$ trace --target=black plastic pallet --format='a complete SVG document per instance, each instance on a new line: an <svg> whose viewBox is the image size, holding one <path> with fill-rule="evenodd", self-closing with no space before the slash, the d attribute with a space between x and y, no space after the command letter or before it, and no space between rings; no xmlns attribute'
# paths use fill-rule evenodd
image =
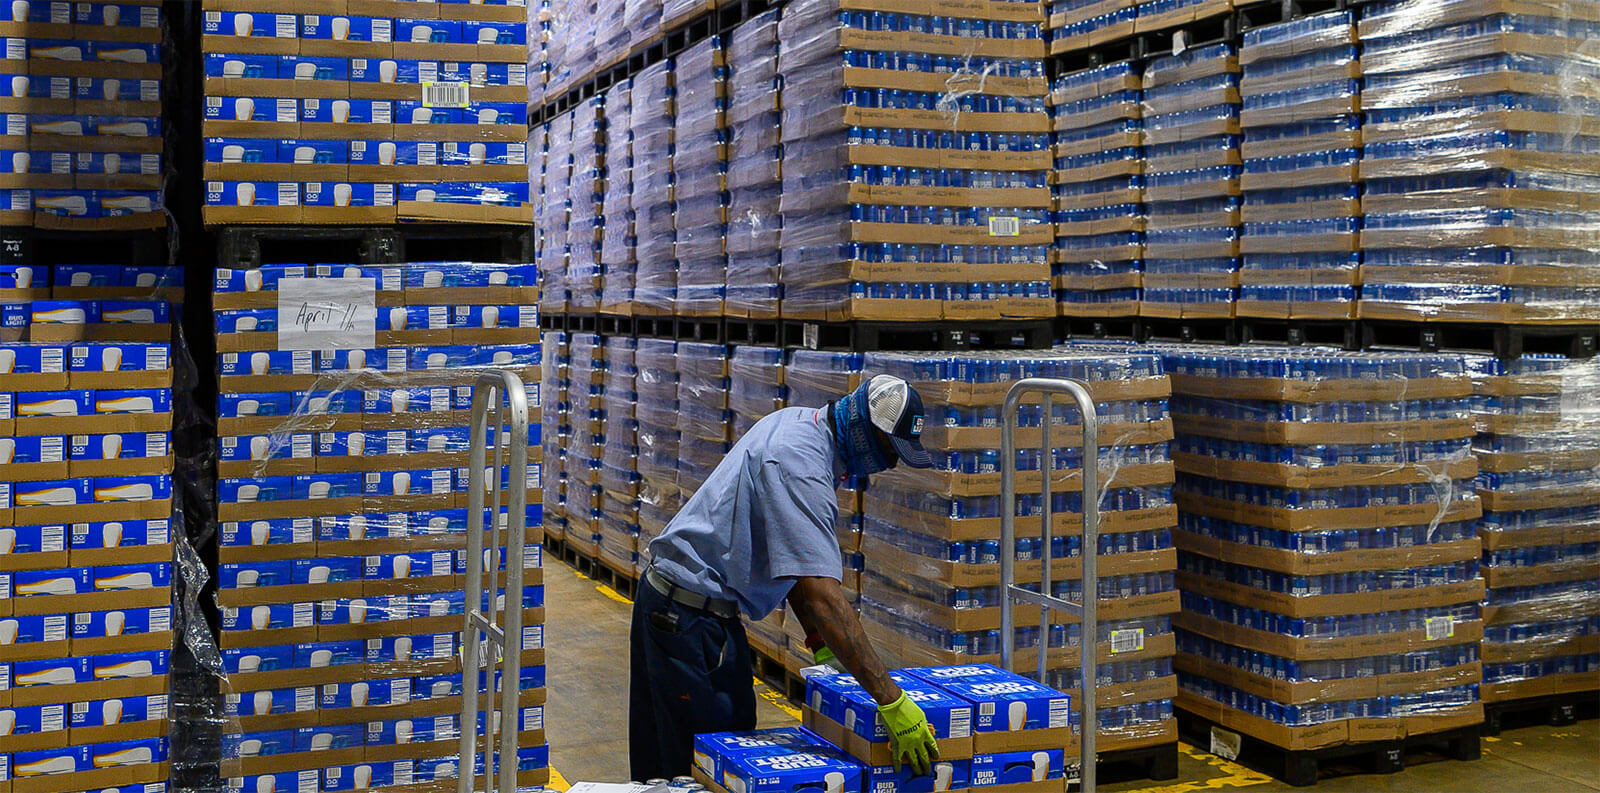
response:
<svg viewBox="0 0 1600 793"><path fill-rule="evenodd" d="M1362 338L1359 323L1353 320L1286 320L1243 318L1238 320L1240 344L1253 344L1293 346L1329 346L1351 351L1360 349Z"/></svg>
<svg viewBox="0 0 1600 793"><path fill-rule="evenodd" d="M782 325L777 319L754 319L729 317L724 320L727 344L739 345L778 347L782 346Z"/></svg>
<svg viewBox="0 0 1600 793"><path fill-rule="evenodd" d="M804 703L805 681L787 668L780 660L752 647L751 657L754 676L794 703Z"/></svg>
<svg viewBox="0 0 1600 793"><path fill-rule="evenodd" d="M1056 336L1058 340L1083 339L1132 340L1137 338L1138 322L1137 317L1112 317L1108 318L1063 318L1056 321Z"/></svg>
<svg viewBox="0 0 1600 793"><path fill-rule="evenodd" d="M726 344L726 330L721 317L680 317L675 320L673 328L674 339L684 342Z"/></svg>
<svg viewBox="0 0 1600 793"><path fill-rule="evenodd" d="M16 227L0 228L0 264L26 264L44 266L75 264L111 264L148 267L168 266L170 260L171 236L167 229L126 230L118 231L73 231Z"/></svg>
<svg viewBox="0 0 1600 793"><path fill-rule="evenodd" d="M1097 752L1096 778L1098 784L1113 784L1144 779L1159 781L1176 779L1179 772L1178 741L1145 747ZM1076 785L1079 781L1080 763L1074 761L1068 764L1067 779L1069 785Z"/></svg>
<svg viewBox="0 0 1600 793"><path fill-rule="evenodd" d="M1143 317L1139 319L1137 339L1142 342L1163 342L1208 343L1235 345L1239 343L1238 325L1234 320L1217 318L1173 319Z"/></svg>
<svg viewBox="0 0 1600 793"><path fill-rule="evenodd" d="M1600 325L1520 325L1489 323L1443 323L1364 320L1362 324L1362 349L1414 350L1428 352L1448 351L1490 354L1503 359L1518 358L1527 353L1553 353L1575 358L1592 358L1600 347Z"/></svg>
<svg viewBox="0 0 1600 793"><path fill-rule="evenodd" d="M216 229L219 266L247 270L265 264L316 264L329 263L382 264L443 260L506 263L529 262L533 257L532 230L522 227L480 224L403 224L394 226L227 226Z"/></svg>
<svg viewBox="0 0 1600 793"><path fill-rule="evenodd" d="M783 320L781 333L784 347L860 352L877 351L952 351L994 349L1049 349L1054 341L1054 322L1046 320L952 322L810 322L798 320Z"/></svg>
<svg viewBox="0 0 1600 793"><path fill-rule="evenodd" d="M1240 741L1237 762L1275 777L1293 786L1300 787L1316 784L1320 773L1331 772L1335 775L1344 769L1353 767L1360 772L1379 774L1397 773L1406 767L1408 755L1442 754L1445 758L1461 761L1473 761L1481 756L1480 727L1475 725L1434 733L1415 735L1402 739L1339 745L1312 750L1289 750L1232 730L1181 709L1177 710L1180 732L1196 745L1209 746L1213 728L1237 735Z"/></svg>
<svg viewBox="0 0 1600 793"><path fill-rule="evenodd" d="M1581 719L1593 719L1600 715L1600 691L1586 691L1489 703L1484 703L1485 717L1482 734L1486 736L1497 736L1505 729L1523 726L1568 726Z"/></svg>
<svg viewBox="0 0 1600 793"><path fill-rule="evenodd" d="M635 325L632 317L602 314L598 318L599 333L604 336L631 336L635 334Z"/></svg>

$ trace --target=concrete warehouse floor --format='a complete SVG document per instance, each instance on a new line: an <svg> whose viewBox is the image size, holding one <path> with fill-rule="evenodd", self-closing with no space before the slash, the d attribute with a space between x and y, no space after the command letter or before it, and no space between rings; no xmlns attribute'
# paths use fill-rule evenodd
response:
<svg viewBox="0 0 1600 793"><path fill-rule="evenodd" d="M625 781L627 777L627 717L629 600L555 560L546 565L548 707L546 714L554 787L564 789L568 781ZM1455 793L1574 793L1600 790L1600 723L1593 719L1558 728L1545 726L1511 730L1483 741L1483 759L1470 763L1442 760L1421 762L1393 775L1351 774L1323 779L1312 789L1322 793L1429 793L1436 791ZM1166 782L1143 780L1100 785L1106 792L1186 793L1249 787L1253 793L1300 790L1186 744L1181 744L1179 779ZM765 727L795 724L799 713L780 693L758 684L759 726Z"/></svg>

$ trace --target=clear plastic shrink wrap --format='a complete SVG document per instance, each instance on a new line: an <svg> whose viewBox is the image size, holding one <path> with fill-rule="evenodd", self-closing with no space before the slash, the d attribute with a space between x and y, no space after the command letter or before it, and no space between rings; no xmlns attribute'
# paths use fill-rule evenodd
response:
<svg viewBox="0 0 1600 793"><path fill-rule="evenodd" d="M721 38L714 35L686 49L676 57L674 76L675 96L673 175L675 202L673 213L677 286L672 312L680 316L721 316L726 277L725 238L727 223L727 64Z"/></svg>
<svg viewBox="0 0 1600 793"><path fill-rule="evenodd" d="M541 392L544 397L542 447L547 474L544 481L545 535L552 540L564 540L567 525L566 508L567 483L566 458L572 447L572 427L569 388L571 358L569 335L563 332L543 333L541 352L544 360L541 381Z"/></svg>
<svg viewBox="0 0 1600 793"><path fill-rule="evenodd" d="M721 460L731 442L732 415L728 407L730 383L728 348L721 344L678 342L676 364L678 378L678 426L680 440L678 464L678 486L685 500L692 496Z"/></svg>
<svg viewBox="0 0 1600 793"><path fill-rule="evenodd" d="M1053 182L1055 235L1053 278L1062 317L1137 316L1144 254L1143 162L1142 76L1130 63L1116 63L1059 76L1051 90L1055 165Z"/></svg>
<svg viewBox="0 0 1600 793"><path fill-rule="evenodd" d="M1048 282L1048 257L1053 238L1049 214L1049 154L1041 6L1037 3L930 4L915 14L855 8L848 0L808 0L787 6L779 23L779 69L783 82L782 282L784 315L800 318L901 320L1039 318L1056 313Z"/></svg>
<svg viewBox="0 0 1600 793"><path fill-rule="evenodd" d="M1112 749L1152 745L1175 740L1172 616L1179 610L1172 532L1178 514L1172 502L1173 467L1167 452L1173 426L1166 409L1170 385L1158 356L1142 353L1062 349L1051 351L944 353L867 353L863 377L884 372L906 378L921 394L929 416L922 440L935 460L931 470L895 469L874 476L863 498L861 610L868 632L898 665L974 663L999 659L999 616L1000 433L1001 407L1010 384L1021 377L1067 377L1088 381L1099 411L1101 481L1098 562L1099 635L1099 725L1101 746ZM1081 601L1081 449L1076 408L1057 399L1051 451L1040 455L1040 402L1031 400L1020 408L1017 459L1017 582L1038 584L1043 553L1052 554L1053 595ZM1077 660L1081 637L1077 620L1061 619L1042 635L1036 622L1023 618L1016 629L1017 669L1033 669L1040 652L1047 653L1047 684L1073 694L1080 690ZM1054 517L1048 548L1041 546L1037 532L1044 460L1049 460ZM792 392L799 393L799 350L788 371Z"/></svg>
<svg viewBox="0 0 1600 793"><path fill-rule="evenodd" d="M1365 318L1514 322L1594 322L1600 315L1600 232L1594 194L1600 178L1600 56L1592 45L1600 34L1600 12L1593 3L1556 0L1516 3L1489 0L1399 0L1367 9L1359 25L1365 85L1361 99L1366 116L1360 174L1365 183L1361 313Z"/></svg>
<svg viewBox="0 0 1600 793"><path fill-rule="evenodd" d="M605 183L607 118L603 95L585 100L573 111L573 128L571 181L568 187L569 218L568 223L566 284L569 295L569 311L591 313L598 309L601 280L601 243L605 236L608 216L603 213L602 187Z"/></svg>
<svg viewBox="0 0 1600 793"><path fill-rule="evenodd" d="M606 366L602 337L591 333L576 333L570 335L570 367L566 394L572 431L570 444L562 461L566 487L565 514L567 519L566 540L569 546L591 557L598 556L600 538L598 529L602 513L601 463L606 425L606 416L602 399Z"/></svg>
<svg viewBox="0 0 1600 793"><path fill-rule="evenodd" d="M778 12L770 11L740 25L728 41L729 95L728 125L729 139L728 189L730 194L727 234L727 267L725 311L728 316L777 318L780 293L779 255L781 174L781 148L780 133L781 83L778 73Z"/></svg>
<svg viewBox="0 0 1600 793"><path fill-rule="evenodd" d="M570 112L556 117L545 126L543 135L547 148L545 158L543 202L538 210L536 228L540 234L541 245L536 253L541 289L540 307L547 312L564 312L570 307L570 290L567 277L568 269L570 194L573 171L573 131L574 113Z"/></svg>
<svg viewBox="0 0 1600 793"><path fill-rule="evenodd" d="M500 768L524 785L543 785L549 777L544 730L543 581L541 571L543 380L534 266L432 263L405 265L266 265L250 271L218 270L215 303L219 353L218 584L221 630L216 645L194 647L197 660L221 677L221 773L231 791L306 791L453 785L458 773L459 733L462 684L520 689L519 751ZM505 565L504 537L484 559L464 559L472 386L477 372L505 368L518 373L528 387L530 456L527 481L500 483L527 492L523 592L497 592L493 606L522 609L524 654L520 681L482 680L458 661L466 565ZM377 282L378 328L372 349L279 352L276 307L280 284L291 278L331 279L367 277Z"/></svg>
<svg viewBox="0 0 1600 793"><path fill-rule="evenodd" d="M679 429L679 378L677 368L677 341L639 337L635 357L637 372L635 389L639 397L634 414L638 424L638 445L640 557L647 556L648 543L660 534L682 504L679 485L680 436Z"/></svg>
<svg viewBox="0 0 1600 793"><path fill-rule="evenodd" d="M1286 319L1354 319L1356 311L1359 253L1360 70L1352 12L1338 11L1245 31L1240 52L1243 135L1241 281L1237 312L1241 316Z"/></svg>
<svg viewBox="0 0 1600 793"><path fill-rule="evenodd" d="M622 80L605 92L605 101L607 122L606 139L606 179L602 202L602 216L605 220L600 253L601 257L600 290L598 308L603 313L626 313L633 302L636 264L635 215L633 205L632 87L630 80Z"/></svg>
<svg viewBox="0 0 1600 793"><path fill-rule="evenodd" d="M671 315L676 297L677 262L675 258L673 145L674 137L674 100L673 59L669 58L634 75L631 124L633 135L633 183L632 204L635 215L636 258L637 264L632 314Z"/></svg>
<svg viewBox="0 0 1600 793"><path fill-rule="evenodd" d="M1147 203L1141 316L1164 318L1232 318L1238 283L1240 243L1241 110L1239 57L1232 44L1216 44L1153 60L1146 66L1142 99L1145 135L1144 199Z"/></svg>
<svg viewBox="0 0 1600 793"><path fill-rule="evenodd" d="M1472 415L1478 433L1473 444L1479 463L1478 492L1485 510L1478 532L1483 544L1483 572L1488 591L1484 607L1482 699L1487 703L1549 695L1591 692L1600 687L1600 608L1594 595L1600 588L1600 406L1593 397L1600 384L1600 363L1552 356L1527 356L1520 359L1468 358L1474 384Z"/></svg>
<svg viewBox="0 0 1600 793"><path fill-rule="evenodd" d="M1284 748L1305 749L1447 730L1481 721L1479 642L1483 635L1477 525L1482 503L1473 486L1478 463L1472 454L1471 383L1463 357L1453 355L1350 353L1324 349L1273 350L1164 345L1156 347L1172 377L1177 479L1179 574L1184 609L1178 618L1179 707L1229 728Z"/></svg>
<svg viewBox="0 0 1600 793"><path fill-rule="evenodd" d="M732 417L730 440L737 441L759 419L786 406L785 365L786 351L778 348L740 345L735 347L729 363L730 381L728 404Z"/></svg>
<svg viewBox="0 0 1600 793"><path fill-rule="evenodd" d="M638 372L636 362L637 339L617 336L604 338L607 364L603 387L603 408L606 424L599 480L602 491L599 531L600 537L600 556L618 570L631 573L638 568L639 506L640 478L638 472L638 423L635 417L635 407L638 401L636 382Z"/></svg>

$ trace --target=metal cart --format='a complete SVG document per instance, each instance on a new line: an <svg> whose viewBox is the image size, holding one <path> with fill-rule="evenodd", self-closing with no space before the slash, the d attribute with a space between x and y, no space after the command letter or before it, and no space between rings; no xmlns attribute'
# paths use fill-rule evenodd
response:
<svg viewBox="0 0 1600 793"><path fill-rule="evenodd" d="M1099 511L1098 428L1094 399L1085 383L1066 379L1026 378L1011 386L1004 402L1002 419L1001 570L1001 663L1009 670L1015 666L1015 618L1012 610L1018 602L1038 605L1040 618L1037 674L1040 681L1044 680L1048 655L1048 637L1051 611L1058 611L1081 618L1080 755L1080 792L1091 793L1095 790L1096 742L1097 562ZM1069 395L1079 408L1082 427L1082 604L1052 596L1052 556L1050 543L1052 524L1052 402L1055 395ZM1015 585L1015 493L1017 412L1021 401L1030 394L1039 394L1042 403L1041 440L1042 457L1041 538L1042 575L1038 593Z"/></svg>

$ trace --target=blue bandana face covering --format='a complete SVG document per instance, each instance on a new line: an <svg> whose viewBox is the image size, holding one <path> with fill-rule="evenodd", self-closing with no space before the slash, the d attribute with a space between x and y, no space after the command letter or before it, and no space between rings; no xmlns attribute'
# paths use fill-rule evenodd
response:
<svg viewBox="0 0 1600 793"><path fill-rule="evenodd" d="M867 383L863 383L857 390L834 405L832 418L835 444L849 474L864 477L888 469L895 462L889 452L876 440L870 420L867 401Z"/></svg>

